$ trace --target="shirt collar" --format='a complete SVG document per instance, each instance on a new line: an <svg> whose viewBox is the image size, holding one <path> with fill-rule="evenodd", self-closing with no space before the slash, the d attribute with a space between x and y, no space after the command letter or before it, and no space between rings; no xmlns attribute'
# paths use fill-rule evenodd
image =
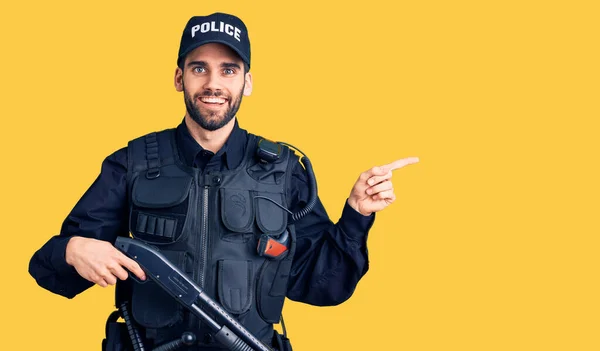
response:
<svg viewBox="0 0 600 351"><path fill-rule="evenodd" d="M232 132L221 149L212 157L220 157L229 170L236 168L241 162L244 156L247 140L247 131L240 128L236 117ZM186 165L192 167L195 159L199 153L205 149L191 136L184 119L177 127L176 135L179 152L183 159Z"/></svg>

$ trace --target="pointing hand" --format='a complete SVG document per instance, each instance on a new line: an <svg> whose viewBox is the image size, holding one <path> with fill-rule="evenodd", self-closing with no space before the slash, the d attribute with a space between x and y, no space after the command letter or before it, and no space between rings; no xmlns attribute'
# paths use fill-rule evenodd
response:
<svg viewBox="0 0 600 351"><path fill-rule="evenodd" d="M348 204L356 211L366 216L372 213L380 211L392 203L396 198L391 179L392 175L392 171L418 162L419 157L411 157L400 159L386 165L374 167L362 173L361 174L355 184L348 199Z"/></svg>

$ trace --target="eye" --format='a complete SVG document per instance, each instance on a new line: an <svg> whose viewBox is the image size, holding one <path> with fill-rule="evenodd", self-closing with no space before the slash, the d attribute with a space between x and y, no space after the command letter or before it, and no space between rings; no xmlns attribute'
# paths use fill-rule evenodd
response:
<svg viewBox="0 0 600 351"><path fill-rule="evenodd" d="M206 71L204 67L198 66L196 67L194 67L193 70L194 73L202 73Z"/></svg>
<svg viewBox="0 0 600 351"><path fill-rule="evenodd" d="M224 74L227 75L233 75L235 72L235 70L230 68L227 68L223 70Z"/></svg>

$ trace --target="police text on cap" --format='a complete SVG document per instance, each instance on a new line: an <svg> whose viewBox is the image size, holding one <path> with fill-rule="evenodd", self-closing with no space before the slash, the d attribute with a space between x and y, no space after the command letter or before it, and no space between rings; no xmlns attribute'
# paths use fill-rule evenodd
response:
<svg viewBox="0 0 600 351"><path fill-rule="evenodd" d="M227 24L219 20L219 27L217 28L215 20L210 22L206 22L196 25L191 28L191 34L192 38L196 36L196 32L200 31L202 33L206 33L210 31L213 32L222 32L232 36L239 41L241 41L240 36L241 30L233 25Z"/></svg>

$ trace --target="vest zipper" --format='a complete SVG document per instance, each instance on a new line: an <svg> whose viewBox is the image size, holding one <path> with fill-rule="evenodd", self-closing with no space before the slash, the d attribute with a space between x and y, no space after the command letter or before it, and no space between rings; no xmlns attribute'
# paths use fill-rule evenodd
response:
<svg viewBox="0 0 600 351"><path fill-rule="evenodd" d="M207 259L208 225L208 196L209 188L206 184L203 189L203 211L202 218L201 237L201 241L200 254L202 258L202 262L200 272L199 282L202 289L204 289L205 280L206 272Z"/></svg>
<svg viewBox="0 0 600 351"><path fill-rule="evenodd" d="M202 212L200 232L200 244L198 248L198 252L200 259L200 268L198 271L198 282L201 289L205 291L205 282L207 259L207 248L208 236L207 232L208 226L208 198L209 186L205 184L202 190ZM198 328L200 331L204 330L204 322L200 319L198 319ZM197 336L202 340L202 334Z"/></svg>

